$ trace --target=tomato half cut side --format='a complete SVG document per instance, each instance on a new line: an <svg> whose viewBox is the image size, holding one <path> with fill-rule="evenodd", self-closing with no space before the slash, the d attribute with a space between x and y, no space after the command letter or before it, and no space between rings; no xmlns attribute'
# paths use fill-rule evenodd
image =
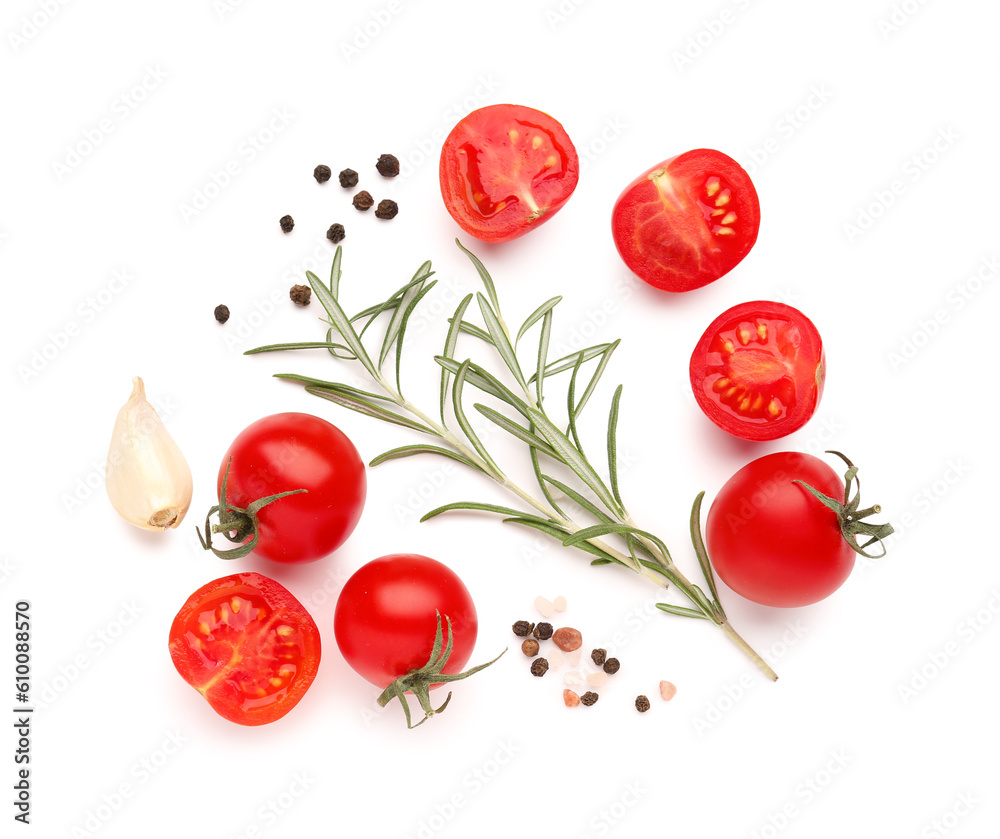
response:
<svg viewBox="0 0 1000 839"><path fill-rule="evenodd" d="M612 233L619 254L632 272L651 286L670 292L684 292L707 285L731 271L750 251L757 239L760 216L759 199L749 175L735 160L720 152L709 149L696 149L671 158L649 169L627 186L618 199L612 212Z"/></svg>
<svg viewBox="0 0 1000 839"><path fill-rule="evenodd" d="M497 104L478 109L464 117L451 131L443 144L439 166L440 186L446 209L463 230L481 240L491 242L509 241L532 230L549 219L563 206L575 189L579 178L579 159L574 146L562 125L548 114L530 107L508 104Z"/></svg>
<svg viewBox="0 0 1000 839"><path fill-rule="evenodd" d="M170 629L169 648L174 665L183 678L201 693L215 711L228 720L242 725L255 726L272 722L284 716L298 703L315 678L321 658L320 634L314 620L294 596L276 581L257 573L243 573L220 578L203 586L190 596L175 618Z"/></svg>
<svg viewBox="0 0 1000 839"><path fill-rule="evenodd" d="M692 353L689 370L692 389L702 411L720 428L740 438L755 441L771 440L787 435L804 425L816 410L824 387L826 366L822 340L814 324L798 309L778 302L756 301L738 305L721 314L706 330Z"/></svg>

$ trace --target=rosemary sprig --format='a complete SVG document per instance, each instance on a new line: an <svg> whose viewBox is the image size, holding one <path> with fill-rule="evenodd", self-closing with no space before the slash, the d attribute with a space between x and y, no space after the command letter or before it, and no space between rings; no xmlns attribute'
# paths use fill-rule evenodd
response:
<svg viewBox="0 0 1000 839"><path fill-rule="evenodd" d="M595 345L554 361L547 358L554 311L561 298L552 298L531 312L513 336L502 316L495 286L482 262L457 242L476 268L487 293L465 296L450 320L442 354L434 358L441 369L439 421L410 402L401 392L400 367L405 331L414 308L434 284L430 263L424 263L411 280L387 299L349 318L339 302L341 247L337 249L328 285L310 272L307 277L327 316L327 341L269 345L251 349L246 354L291 350L326 349L336 358L359 363L381 392L373 393L343 384L289 374L278 375L304 384L308 392L364 414L435 437L439 443L396 447L372 459L371 465L417 454L444 455L494 480L522 502L524 509L474 502L452 502L424 514L422 521L455 510L487 512L502 516L503 521L535 529L589 555L592 565L622 565L664 587L673 584L689 605L658 603L660 610L676 615L707 620L721 628L773 681L778 677L771 668L732 628L721 604L700 531L700 493L690 514L692 541L709 594L679 571L662 540L634 523L621 498L617 470L617 427L622 387L614 393L607 425L607 457L609 481L605 481L584 453L577 422L603 375L619 341ZM516 411L515 418L484 404L473 403L474 409L527 447L538 488L537 495L521 487L504 472L477 435L464 407L467 385ZM512 390L482 364L458 355L459 337L464 334L483 344L499 360L515 384ZM566 394L567 425L561 426L545 409L543 387L553 376L570 371ZM523 369L517 347L539 322L539 339L531 370ZM381 317L387 321L378 354L371 355L362 343L365 332ZM580 482L575 488L549 474L546 464L561 464ZM474 298L482 317L483 327L464 320ZM553 488L576 505L572 516L556 503ZM384 375L381 369L391 354L395 356L394 381ZM597 363L585 383L584 365L593 360ZM449 428L448 415L453 416L458 429Z"/></svg>

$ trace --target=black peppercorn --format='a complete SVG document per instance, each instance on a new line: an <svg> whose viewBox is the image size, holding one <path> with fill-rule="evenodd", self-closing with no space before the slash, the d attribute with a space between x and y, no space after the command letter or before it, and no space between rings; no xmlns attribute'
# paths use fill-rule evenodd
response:
<svg viewBox="0 0 1000 839"><path fill-rule="evenodd" d="M358 173L350 168L342 170L339 174L339 181L342 188L350 188L356 186L358 183Z"/></svg>
<svg viewBox="0 0 1000 839"><path fill-rule="evenodd" d="M327 230L327 238L334 244L338 243L344 239L346 234L344 226L339 223L335 223Z"/></svg>
<svg viewBox="0 0 1000 839"><path fill-rule="evenodd" d="M581 703L586 706L592 706L597 702L599 697L597 693L589 691L580 696Z"/></svg>
<svg viewBox="0 0 1000 839"><path fill-rule="evenodd" d="M382 154L379 158L376 164L376 168L379 173L385 177L394 177L398 175L400 170L398 160L394 155L388 154Z"/></svg>
<svg viewBox="0 0 1000 839"><path fill-rule="evenodd" d="M524 654L529 657L533 657L537 655L539 651L539 643L533 638L526 638L522 644L521 649Z"/></svg>
<svg viewBox="0 0 1000 839"><path fill-rule="evenodd" d="M609 674L614 674L618 672L620 668L620 661L616 658L608 658L603 664L603 670Z"/></svg>
<svg viewBox="0 0 1000 839"><path fill-rule="evenodd" d="M547 640L551 639L554 631L553 627L550 623L542 622L537 624L532 633L538 640Z"/></svg>
<svg viewBox="0 0 1000 839"><path fill-rule="evenodd" d="M310 304L311 300L312 290L310 286L304 285L293 285L290 289L289 295L291 300L298 305L305 306Z"/></svg>
<svg viewBox="0 0 1000 839"><path fill-rule="evenodd" d="M606 660L607 651L602 648L592 650L591 657L595 665L599 666L603 666Z"/></svg>
<svg viewBox="0 0 1000 839"><path fill-rule="evenodd" d="M650 703L648 699L645 695L640 695L636 697L635 704L636 709L642 714L650 709Z"/></svg>
<svg viewBox="0 0 1000 839"><path fill-rule="evenodd" d="M530 670L532 674L537 677L541 677L548 671L549 667L548 661L544 658L537 658L532 663Z"/></svg>
<svg viewBox="0 0 1000 839"><path fill-rule="evenodd" d="M314 177L318 183L324 183L330 179L331 175L331 168L322 164L315 167L314 172Z"/></svg>
<svg viewBox="0 0 1000 839"><path fill-rule="evenodd" d="M374 200L370 193L364 190L362 190L355 195L352 202L354 207L360 211L364 212L371 208L374 204Z"/></svg>
<svg viewBox="0 0 1000 839"><path fill-rule="evenodd" d="M520 620L513 623L512 630L515 635L521 637L525 637L532 633L534 626L534 624L524 620Z"/></svg>
<svg viewBox="0 0 1000 839"><path fill-rule="evenodd" d="M293 218L289 215L284 215L279 221L280 226L282 231L286 233L290 232L294 226L294 222Z"/></svg>
<svg viewBox="0 0 1000 839"><path fill-rule="evenodd" d="M230 309L225 305L220 305L215 308L214 313L215 318L221 325L227 322L230 316Z"/></svg>
<svg viewBox="0 0 1000 839"><path fill-rule="evenodd" d="M384 199L379 202L375 212L376 217L387 220L392 219L398 214L398 206L396 202L390 199Z"/></svg>

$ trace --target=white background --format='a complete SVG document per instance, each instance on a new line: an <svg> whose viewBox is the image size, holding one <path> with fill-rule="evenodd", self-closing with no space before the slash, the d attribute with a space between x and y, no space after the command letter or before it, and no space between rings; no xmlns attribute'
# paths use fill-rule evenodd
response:
<svg viewBox="0 0 1000 839"><path fill-rule="evenodd" d="M33 627L32 827L35 836L292 836L318 831L354 836L641 836L991 836L997 822L996 703L1000 575L991 536L994 443L998 147L996 5L985 2L642 2L279 4L231 0L160 4L11 0L0 15L3 134L0 162L0 265L5 373L1 670L12 675L14 602L30 599ZM347 431L366 460L413 437L316 399L269 375L286 369L342 379L342 369L323 355L241 356L261 343L322 338L317 309L295 308L286 293L307 267L329 270L328 225L345 223L343 299L352 311L382 299L430 257L441 281L415 317L405 374L413 398L433 410L445 312L478 285L436 188L440 139L470 109L498 101L537 106L561 120L585 162L577 191L561 212L532 234L503 246L472 245L494 275L509 323L560 293L552 343L568 348L624 337L582 429L599 461L608 399L622 381L623 494L636 520L665 539L682 569L696 570L685 527L693 495L714 492L738 467L766 451L844 449L861 467L866 503L880 503L898 530L885 559L859 569L836 595L809 609L770 611L721 592L734 624L782 676L770 685L713 626L651 612L655 590L624 570L590 569L577 554L483 516L416 522L421 512L452 500L511 500L430 458L399 461L370 470L367 509L352 539L329 559L291 570L248 557L237 566L275 576L310 607L326 645L320 675L298 708L277 724L249 730L224 722L173 671L166 632L182 601L201 584L238 569L199 551L193 528L214 500L214 475L228 442L250 421L280 410L314 411ZM535 680L515 647L492 669L458 685L449 712L411 733L398 707L376 714L376 692L339 657L331 628L335 596L346 576L369 559L394 551L420 551L451 564L475 595L481 620L474 662L495 656L538 594L569 598L565 621L584 631L586 650L618 639L622 668L593 708L564 709L560 671ZM658 293L628 275L608 233L611 205L626 182L662 159L701 145L727 151L751 171L761 202L760 240L743 264L716 284L678 298ZM824 334L830 373L820 410L803 430L777 443L749 445L728 437L703 418L687 390L687 356L706 324L731 304L763 297L794 303ZM106 502L102 469L112 425L138 374L194 469L193 511L179 531L150 535L123 524ZM360 172L362 188L400 203L391 223L356 213L335 180L320 188L310 174L319 162ZM5 803L15 780L11 718L0 764ZM405 174L387 182L372 167L380 152L400 156ZM501 459L521 454L496 432L489 440ZM661 678L680 688L670 705L655 696ZM221 301L234 313L224 328L211 315ZM654 700L645 716L631 707L638 692ZM184 211L201 193L215 196L195 214ZM287 237L276 222L288 212L298 223ZM233 174L223 190L210 187L227 165Z"/></svg>

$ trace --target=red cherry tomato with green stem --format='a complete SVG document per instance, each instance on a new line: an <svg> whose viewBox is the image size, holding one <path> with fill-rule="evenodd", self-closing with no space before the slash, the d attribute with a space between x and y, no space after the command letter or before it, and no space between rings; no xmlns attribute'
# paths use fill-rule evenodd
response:
<svg viewBox="0 0 1000 839"><path fill-rule="evenodd" d="M845 457L849 469L846 482L824 461L808 454L781 452L760 457L739 470L721 489L712 504L706 522L705 544L714 570L730 588L750 600L769 606L792 607L809 605L829 596L845 582L853 569L857 553L864 553L867 547L892 533L891 525L873 525L863 520L870 514L882 512L877 506L861 511L857 491L851 489L857 471ZM809 487L834 503L823 502Z"/></svg>
<svg viewBox="0 0 1000 839"><path fill-rule="evenodd" d="M290 412L267 416L246 427L231 444L219 467L220 521L214 531L232 534L229 538L242 546L228 551L212 550L227 559L245 555L251 546L254 554L279 563L305 563L323 558L340 546L352 533L363 510L367 488L365 466L355 446L346 435L330 422L310 414ZM294 493L277 498L254 511L257 524L253 529L246 513L254 502L284 493ZM225 504L220 503L225 480ZM251 541L255 529L257 542Z"/></svg>
<svg viewBox="0 0 1000 839"><path fill-rule="evenodd" d="M427 718L443 708L431 708L427 693L445 682L463 678L489 665L481 665L463 673L462 669L471 657L478 633L478 617L471 595L461 579L446 565L426 556L405 553L384 556L371 561L356 571L343 587L335 609L334 629L339 649L353 670L373 684L385 690L379 704L400 698L410 722L409 710L403 694L410 691L418 698Z"/></svg>

